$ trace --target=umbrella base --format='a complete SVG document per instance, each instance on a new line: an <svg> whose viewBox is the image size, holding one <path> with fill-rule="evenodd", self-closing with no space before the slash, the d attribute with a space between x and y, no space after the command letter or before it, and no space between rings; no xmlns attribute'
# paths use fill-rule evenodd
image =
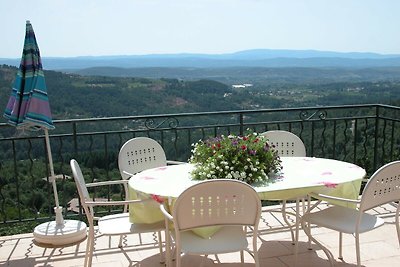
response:
<svg viewBox="0 0 400 267"><path fill-rule="evenodd" d="M73 220L64 220L64 224L57 224L56 221L52 221L43 223L35 227L33 234L35 243L41 246L66 246L75 244L82 241L86 238L87 234L87 227L85 223L81 221Z"/></svg>

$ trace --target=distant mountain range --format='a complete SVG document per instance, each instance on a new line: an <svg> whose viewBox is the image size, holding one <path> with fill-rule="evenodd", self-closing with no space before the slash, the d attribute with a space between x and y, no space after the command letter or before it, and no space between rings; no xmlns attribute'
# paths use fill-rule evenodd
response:
<svg viewBox="0 0 400 267"><path fill-rule="evenodd" d="M76 70L95 67L143 68L152 67L164 67L204 68L250 67L265 67L272 68L295 67L318 68L324 67L347 68L391 67L400 67L400 55L387 55L372 53L351 52L347 53L325 51L307 50L282 50L256 49L254 50L247 50L234 53L220 54L160 54L138 55L104 56L60 57L46 57L42 58L44 68L50 70ZM19 66L20 58L0 58L0 64Z"/></svg>

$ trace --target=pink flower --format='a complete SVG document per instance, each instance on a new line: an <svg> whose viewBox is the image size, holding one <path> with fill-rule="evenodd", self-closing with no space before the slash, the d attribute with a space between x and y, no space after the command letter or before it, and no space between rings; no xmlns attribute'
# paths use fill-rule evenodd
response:
<svg viewBox="0 0 400 267"><path fill-rule="evenodd" d="M139 178L142 178L140 179L147 180L152 180L156 178L149 176L143 176Z"/></svg>
<svg viewBox="0 0 400 267"><path fill-rule="evenodd" d="M154 200L161 204L164 202L164 199L161 197L157 195L152 194L151 196L153 200Z"/></svg>
<svg viewBox="0 0 400 267"><path fill-rule="evenodd" d="M329 188L336 188L338 184L336 183L334 183L325 181L323 182L322 183L322 184Z"/></svg>

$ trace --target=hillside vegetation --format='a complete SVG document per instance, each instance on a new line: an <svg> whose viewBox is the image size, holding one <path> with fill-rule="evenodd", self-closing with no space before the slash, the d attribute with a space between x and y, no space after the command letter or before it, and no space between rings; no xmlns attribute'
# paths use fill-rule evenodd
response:
<svg viewBox="0 0 400 267"><path fill-rule="evenodd" d="M352 82L307 83L307 78L301 82L292 81L290 77L294 74L301 78L302 73L307 77L312 70L287 69L288 74L278 78L283 82L273 84L263 81L255 83L251 86L243 88L232 88L232 83L224 83L210 79L187 80L167 78L154 79L131 77L85 76L52 71L45 71L50 103L54 119L63 119L138 115L172 113L269 108L352 104L367 103L398 104L400 97L400 77L385 80L369 81L359 80ZM5 107L11 91L17 68L4 65L0 67L0 107ZM252 83L251 77L237 81ZM235 72L232 72L231 77L235 77Z"/></svg>

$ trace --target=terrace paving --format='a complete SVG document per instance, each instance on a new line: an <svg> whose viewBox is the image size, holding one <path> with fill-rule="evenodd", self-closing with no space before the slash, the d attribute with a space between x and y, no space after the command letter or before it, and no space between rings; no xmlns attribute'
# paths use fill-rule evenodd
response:
<svg viewBox="0 0 400 267"><path fill-rule="evenodd" d="M0 237L0 266L25 267L39 266L70 267L83 266L86 246L86 241L75 245L62 248L47 248L36 246L31 233ZM159 262L160 258L155 235L151 234L144 234L140 245L138 235L130 235L124 238L124 249L117 248L119 237L100 237L96 240L95 251L93 259L93 267L143 266L153 267L165 266ZM394 221L394 214L395 208L391 205L386 205L373 210L383 217L387 223L382 227L374 231L361 235L361 252L362 266L374 267L391 266L400 266L400 251ZM261 266L281 267L294 266L294 250L288 229L282 229L283 222L278 212L267 212L275 209L277 211L278 206L263 207L262 220L260 224L260 237L258 241L258 247ZM304 233L300 231L299 251L297 267L307 267L316 266L320 267L329 266L329 262L321 249L315 245L312 245L312 250L308 250L307 239ZM239 253L220 254L220 265L214 256L205 257L199 256L183 256L183 266L201 266L209 267L213 266L234 267L241 266ZM344 235L343 246L344 261L336 259L336 266L356 266L356 262L354 238L349 235ZM329 230L320 228L313 228L313 234L337 256L338 252L338 233ZM254 260L245 252L245 267L254 266ZM323 204L321 208L327 205Z"/></svg>

